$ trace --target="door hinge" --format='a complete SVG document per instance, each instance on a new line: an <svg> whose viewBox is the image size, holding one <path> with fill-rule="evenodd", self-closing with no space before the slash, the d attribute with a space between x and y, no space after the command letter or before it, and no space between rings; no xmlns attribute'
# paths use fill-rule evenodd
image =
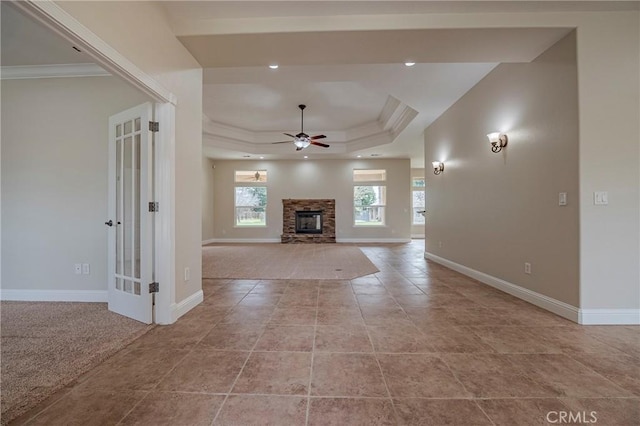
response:
<svg viewBox="0 0 640 426"><path fill-rule="evenodd" d="M149 212L159 212L159 202L149 202Z"/></svg>
<svg viewBox="0 0 640 426"><path fill-rule="evenodd" d="M157 282L153 282L149 284L149 293L158 293L159 291L159 283Z"/></svg>
<svg viewBox="0 0 640 426"><path fill-rule="evenodd" d="M159 130L159 122L149 121L149 131L156 132L160 131Z"/></svg>

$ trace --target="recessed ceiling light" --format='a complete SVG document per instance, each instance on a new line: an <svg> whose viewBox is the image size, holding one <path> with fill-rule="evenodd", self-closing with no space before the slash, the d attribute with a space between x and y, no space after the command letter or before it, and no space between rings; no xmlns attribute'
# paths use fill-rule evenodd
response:
<svg viewBox="0 0 640 426"><path fill-rule="evenodd" d="M264 159L264 156L261 156L258 158L263 159Z"/></svg>
<svg viewBox="0 0 640 426"><path fill-rule="evenodd" d="M277 64L270 64L269 67L271 69L278 69L279 67L279 65Z"/></svg>
<svg viewBox="0 0 640 426"><path fill-rule="evenodd" d="M405 62L405 64L404 62L405 66L410 67L415 65L415 62Z"/></svg>
<svg viewBox="0 0 640 426"><path fill-rule="evenodd" d="M243 158L250 158L250 155L243 155Z"/></svg>
<svg viewBox="0 0 640 426"><path fill-rule="evenodd" d="M304 159L308 159L308 156L306 155L305 154Z"/></svg>
<svg viewBox="0 0 640 426"><path fill-rule="evenodd" d="M381 155L382 154L371 154L371 157L377 157Z"/></svg>
<svg viewBox="0 0 640 426"><path fill-rule="evenodd" d="M357 155L357 158L361 158L363 156L361 155Z"/></svg>

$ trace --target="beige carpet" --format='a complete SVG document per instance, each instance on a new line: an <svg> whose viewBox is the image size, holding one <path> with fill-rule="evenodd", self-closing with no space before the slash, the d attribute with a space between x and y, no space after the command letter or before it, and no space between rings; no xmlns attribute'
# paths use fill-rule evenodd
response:
<svg viewBox="0 0 640 426"><path fill-rule="evenodd" d="M105 303L12 302L2 302L0 306L1 312L1 423L6 424L42 401L153 327L109 312Z"/></svg>
<svg viewBox="0 0 640 426"><path fill-rule="evenodd" d="M350 279L379 272L378 270L361 251L358 247L344 244L263 244L241 245L213 245L203 247L203 278L264 279Z"/></svg>

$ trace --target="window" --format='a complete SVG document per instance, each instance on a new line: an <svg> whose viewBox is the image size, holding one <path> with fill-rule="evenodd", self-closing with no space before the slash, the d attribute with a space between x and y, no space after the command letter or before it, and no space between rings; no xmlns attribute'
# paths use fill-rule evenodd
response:
<svg viewBox="0 0 640 426"><path fill-rule="evenodd" d="M353 170L353 182L371 182L386 181L386 170Z"/></svg>
<svg viewBox="0 0 640 426"><path fill-rule="evenodd" d="M412 180L412 208L413 212L412 219L412 225L425 225L425 216L424 214L426 205L425 200L426 200L425 193L425 179L422 177L413 177Z"/></svg>
<svg viewBox="0 0 640 426"><path fill-rule="evenodd" d="M354 170L353 174L354 186L354 226L385 226L386 189L386 185L382 185L377 182L386 182L386 170Z"/></svg>
<svg viewBox="0 0 640 426"><path fill-rule="evenodd" d="M267 170L254 170L252 171L236 171L235 174L235 225L241 227L262 226L266 226L267 189L266 185L267 177Z"/></svg>
<svg viewBox="0 0 640 426"><path fill-rule="evenodd" d="M235 171L235 183L267 183L267 170L254 170L252 171Z"/></svg>

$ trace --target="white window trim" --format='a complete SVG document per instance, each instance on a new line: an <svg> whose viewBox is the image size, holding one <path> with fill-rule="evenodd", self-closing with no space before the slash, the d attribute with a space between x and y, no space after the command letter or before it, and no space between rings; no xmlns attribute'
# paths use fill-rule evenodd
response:
<svg viewBox="0 0 640 426"><path fill-rule="evenodd" d="M360 186L376 186L385 188L385 204L376 204L367 207L383 207L385 210L384 218L384 222L378 225L372 224L357 224L355 217L355 210L357 206L353 197L353 189L352 192L352 213L353 217L352 224L352 228L383 228L388 227L386 220L386 206L387 170L385 169L353 169L353 171L380 170L384 170L385 172L383 180L365 181L356 181L353 177L352 173L353 187Z"/></svg>
<svg viewBox="0 0 640 426"><path fill-rule="evenodd" d="M233 228L238 228L242 229L247 228L264 228L268 227L268 217L267 213L268 201L268 189L265 183L261 185L252 185L248 186L241 183L239 184L234 184L234 196L233 211L234 223ZM267 190L267 201L264 206L240 206L236 204L236 187L265 187ZM264 208L265 220L265 224L249 225L239 225L236 220L237 216L237 208L254 208L256 207L260 207Z"/></svg>
<svg viewBox="0 0 640 426"><path fill-rule="evenodd" d="M414 191L422 191L425 193L425 205L426 204L426 178L422 176L412 176L411 179L413 185L414 180L422 179L425 183L425 186L414 186L412 185L411 190L411 222L412 226L425 226L426 222L426 216L424 222L420 223L414 223L414 211L417 207L414 205L414 201L413 196ZM423 208L426 210L426 205Z"/></svg>

